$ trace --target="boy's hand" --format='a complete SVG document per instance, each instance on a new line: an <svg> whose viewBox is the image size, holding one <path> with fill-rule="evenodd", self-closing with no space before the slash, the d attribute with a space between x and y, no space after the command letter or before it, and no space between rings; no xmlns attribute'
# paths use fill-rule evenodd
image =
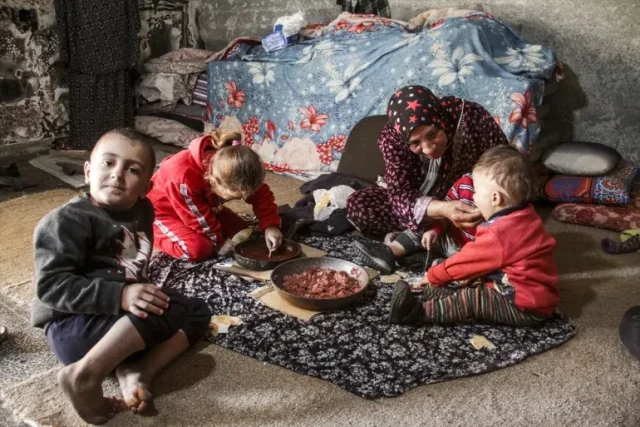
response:
<svg viewBox="0 0 640 427"><path fill-rule="evenodd" d="M146 283L137 283L135 284L127 285L123 288L121 298L121 306L123 310L130 312L141 318L147 318L149 312L160 316L169 306L169 298L157 285Z"/></svg>
<svg viewBox="0 0 640 427"><path fill-rule="evenodd" d="M433 230L429 230L423 234L421 241L423 248L430 250L433 245L437 239L438 237L437 233Z"/></svg>
<svg viewBox="0 0 640 427"><path fill-rule="evenodd" d="M278 228L274 227L268 227L265 231L265 238L266 244L270 251L274 251L278 249L282 243L283 236L281 232Z"/></svg>

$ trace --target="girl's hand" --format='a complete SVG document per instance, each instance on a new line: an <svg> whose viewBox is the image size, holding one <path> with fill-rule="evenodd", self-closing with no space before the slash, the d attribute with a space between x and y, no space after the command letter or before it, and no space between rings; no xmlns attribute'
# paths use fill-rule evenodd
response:
<svg viewBox="0 0 640 427"><path fill-rule="evenodd" d="M266 244L270 251L274 251L278 249L282 243L283 237L281 232L278 228L274 227L268 227L265 231L265 240Z"/></svg>
<svg viewBox="0 0 640 427"><path fill-rule="evenodd" d="M218 250L217 254L221 256L225 256L229 255L234 251L236 243L231 239L227 239Z"/></svg>
<svg viewBox="0 0 640 427"><path fill-rule="evenodd" d="M437 239L438 237L437 233L433 230L429 230L423 234L421 241L423 248L430 250L433 245Z"/></svg>

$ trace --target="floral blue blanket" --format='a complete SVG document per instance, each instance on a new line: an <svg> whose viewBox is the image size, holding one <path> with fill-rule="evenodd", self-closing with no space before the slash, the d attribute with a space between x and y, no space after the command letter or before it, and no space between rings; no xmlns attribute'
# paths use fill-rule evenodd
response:
<svg viewBox="0 0 640 427"><path fill-rule="evenodd" d="M257 42L234 42L223 59L208 63L209 87L209 119L214 126L242 130L244 143L259 152L268 169L309 178L318 174L336 170L349 132L358 121L367 116L384 114L388 99L400 86L418 84L431 88L438 96L453 95L480 103L494 116L509 140L523 152L530 151L540 131L535 108L541 105L545 81L552 80L558 68L552 48L526 43L509 25L486 13L459 9L447 9L421 14L422 22L412 24L373 16L343 13L330 24L305 29L314 37L269 54Z"/></svg>

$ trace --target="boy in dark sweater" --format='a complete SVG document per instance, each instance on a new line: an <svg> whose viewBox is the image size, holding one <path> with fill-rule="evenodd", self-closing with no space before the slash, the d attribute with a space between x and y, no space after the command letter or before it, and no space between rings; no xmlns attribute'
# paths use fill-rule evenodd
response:
<svg viewBox="0 0 640 427"><path fill-rule="evenodd" d="M205 302L184 297L170 290L163 290L148 281L148 264L152 249L154 215L152 206L145 197L150 188L150 178L156 164L151 140L131 129L120 129L106 133L97 143L84 167L86 180L90 187L89 193L75 198L65 205L50 212L38 223L34 236L35 275L34 280L36 295L32 308L32 324L43 329L57 357L66 365L58 374L58 382L81 418L90 424L102 424L113 416L120 402L103 397L101 383L114 369L126 403L133 412L143 412L151 402L149 386L156 374L206 333L211 313Z"/></svg>
<svg viewBox="0 0 640 427"><path fill-rule="evenodd" d="M397 282L391 303L390 322L395 324L452 323L478 322L516 326L538 326L552 315L559 300L558 279L553 253L556 242L548 233L533 206L527 203L532 190L533 176L532 167L525 157L511 146L503 145L486 150L472 170L475 189L474 202L485 220L477 229L475 241L467 243L460 251L442 263L431 267L423 280L425 302L421 303L411 292L407 283L403 281ZM454 290L446 286L456 281L463 286Z"/></svg>

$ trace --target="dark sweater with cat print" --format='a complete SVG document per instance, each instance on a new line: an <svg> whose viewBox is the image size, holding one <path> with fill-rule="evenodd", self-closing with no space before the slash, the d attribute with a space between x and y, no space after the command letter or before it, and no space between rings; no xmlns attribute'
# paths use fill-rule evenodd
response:
<svg viewBox="0 0 640 427"><path fill-rule="evenodd" d="M122 314L121 305L122 288L128 283L144 283L148 281L148 266L152 248L154 211L148 199L140 199L130 210L118 212L107 210L92 204L89 195L85 194L50 212L38 223L34 235L34 258L35 272L34 281L36 297L32 305L31 322L34 326L45 327L51 320L73 314Z"/></svg>

